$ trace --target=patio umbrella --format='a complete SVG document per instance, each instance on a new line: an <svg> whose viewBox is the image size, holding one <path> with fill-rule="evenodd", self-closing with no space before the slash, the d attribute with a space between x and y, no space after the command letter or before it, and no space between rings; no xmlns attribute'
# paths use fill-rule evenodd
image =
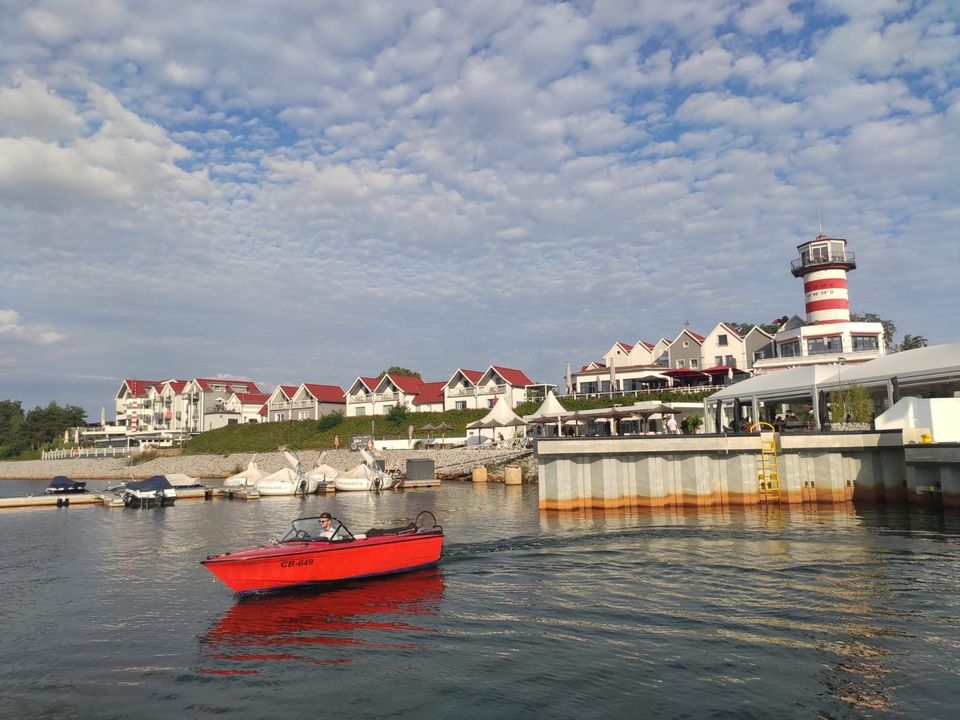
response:
<svg viewBox="0 0 960 720"><path fill-rule="evenodd" d="M434 426L434 430L442 433L442 439L446 440L445 437L446 432L453 429L452 427L445 422L442 422Z"/></svg>
<svg viewBox="0 0 960 720"><path fill-rule="evenodd" d="M420 430L423 431L427 432L429 438L429 433L437 429L434 425L428 423L420 427Z"/></svg>

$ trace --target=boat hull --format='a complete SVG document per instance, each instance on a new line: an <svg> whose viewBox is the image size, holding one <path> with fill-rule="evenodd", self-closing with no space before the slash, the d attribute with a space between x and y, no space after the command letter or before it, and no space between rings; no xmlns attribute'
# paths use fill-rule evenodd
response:
<svg viewBox="0 0 960 720"><path fill-rule="evenodd" d="M437 565L442 554L443 532L428 532L406 535L386 536L339 542L294 541L211 557L201 563L236 593L257 592L400 573Z"/></svg>

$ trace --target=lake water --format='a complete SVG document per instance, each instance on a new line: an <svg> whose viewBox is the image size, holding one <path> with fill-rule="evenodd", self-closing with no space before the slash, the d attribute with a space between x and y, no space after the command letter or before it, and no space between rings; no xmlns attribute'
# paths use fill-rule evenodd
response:
<svg viewBox="0 0 960 720"><path fill-rule="evenodd" d="M0 718L202 718L206 717L479 718L663 717L956 718L960 689L960 516L903 508L812 510L768 514L761 510L545 514L537 510L537 487L446 483L440 489L242 501L183 501L163 510L76 508L0 511ZM293 516L317 514L328 508L355 529L396 524L423 509L432 510L446 531L445 557L438 570L360 583L343 588L238 600L197 563L208 554L263 543L283 533ZM2 495L41 493L44 483L4 481Z"/></svg>

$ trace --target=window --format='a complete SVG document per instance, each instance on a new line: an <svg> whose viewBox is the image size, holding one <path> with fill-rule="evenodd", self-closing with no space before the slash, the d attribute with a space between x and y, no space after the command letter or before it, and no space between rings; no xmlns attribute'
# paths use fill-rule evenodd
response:
<svg viewBox="0 0 960 720"><path fill-rule="evenodd" d="M677 368L682 370L685 366L685 360L683 359L678 359L677 362Z"/></svg>
<svg viewBox="0 0 960 720"><path fill-rule="evenodd" d="M364 407L357 407L356 410L356 416L365 416L366 414L366 408Z"/></svg>
<svg viewBox="0 0 960 720"><path fill-rule="evenodd" d="M877 351L879 348L878 336L872 335L854 335L852 338L852 347L853 351Z"/></svg>
<svg viewBox="0 0 960 720"><path fill-rule="evenodd" d="M684 340L682 345L684 348L688 348L689 346L689 341L685 340Z"/></svg>
<svg viewBox="0 0 960 720"><path fill-rule="evenodd" d="M280 412L275 412L273 418L274 422L280 422L284 421L285 418L284 413Z"/></svg>
<svg viewBox="0 0 960 720"><path fill-rule="evenodd" d="M840 336L828 336L830 337L811 338L807 340L807 351L808 355L836 353L842 352L842 345Z"/></svg>
<svg viewBox="0 0 960 720"><path fill-rule="evenodd" d="M694 358L690 360L690 367L693 368L697 368L699 365L699 360Z"/></svg>
<svg viewBox="0 0 960 720"><path fill-rule="evenodd" d="M494 399L488 399L487 402L487 406L488 410L493 408L495 403Z"/></svg>
<svg viewBox="0 0 960 720"><path fill-rule="evenodd" d="M722 334L717 337L719 347L726 347L728 344L728 337L726 334Z"/></svg>
<svg viewBox="0 0 960 720"><path fill-rule="evenodd" d="M795 340L783 343L778 346L780 357L800 357L800 345L799 340Z"/></svg>
<svg viewBox="0 0 960 720"><path fill-rule="evenodd" d="M737 368L736 362L736 359L731 355L727 355L725 364L729 367Z"/></svg>
<svg viewBox="0 0 960 720"><path fill-rule="evenodd" d="M467 402L465 401L456 401L455 404L455 409L459 410L463 410L467 408Z"/></svg>
<svg viewBox="0 0 960 720"><path fill-rule="evenodd" d="M714 360L714 364L715 366L719 366L723 364L723 356L715 356Z"/></svg>
<svg viewBox="0 0 960 720"><path fill-rule="evenodd" d="M310 411L302 410L298 412L298 420L304 420L309 419L309 412Z"/></svg>

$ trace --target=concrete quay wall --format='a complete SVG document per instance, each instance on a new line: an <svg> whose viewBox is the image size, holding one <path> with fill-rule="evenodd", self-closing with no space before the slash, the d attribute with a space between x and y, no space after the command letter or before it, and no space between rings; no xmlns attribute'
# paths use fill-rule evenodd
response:
<svg viewBox="0 0 960 720"><path fill-rule="evenodd" d="M759 505L760 435L696 435L597 438L563 438L539 440L537 450L540 509L559 510L598 508L735 505ZM793 434L774 436L778 444L777 464L782 502L830 504L858 501L912 502L919 496L908 487L904 448L921 440L919 430L872 432Z"/></svg>
<svg viewBox="0 0 960 720"><path fill-rule="evenodd" d="M960 507L960 443L941 443L940 444L910 445L905 448L906 480L908 494L936 501L938 496L944 507Z"/></svg>

